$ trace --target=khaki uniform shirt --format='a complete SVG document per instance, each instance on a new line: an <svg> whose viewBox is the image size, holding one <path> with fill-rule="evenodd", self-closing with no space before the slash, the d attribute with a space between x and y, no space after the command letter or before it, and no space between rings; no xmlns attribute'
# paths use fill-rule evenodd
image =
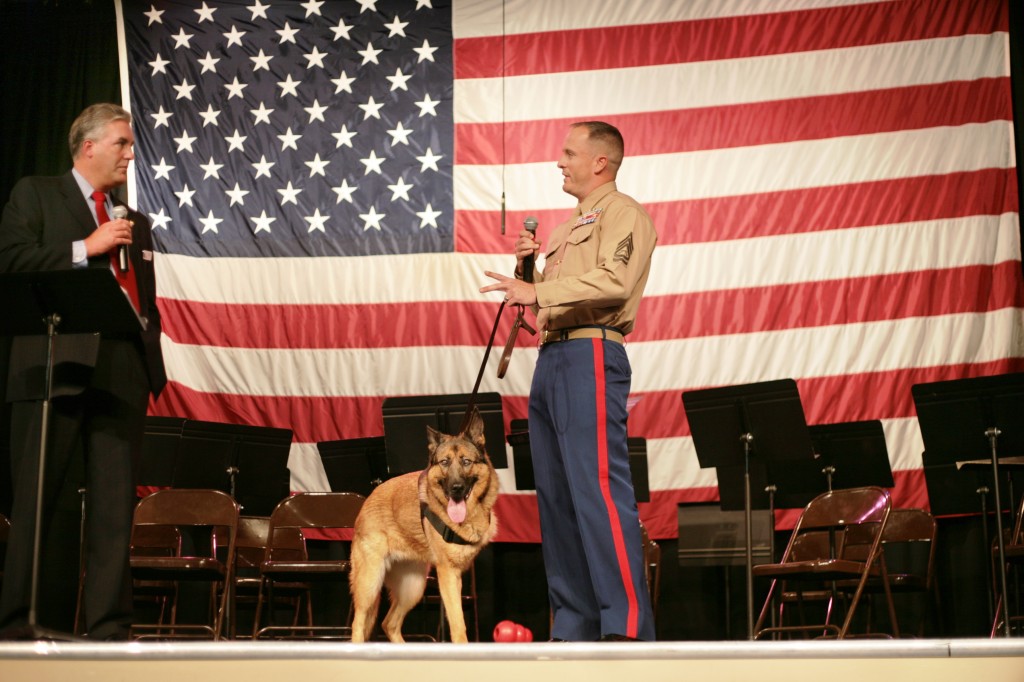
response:
<svg viewBox="0 0 1024 682"><path fill-rule="evenodd" d="M535 272L535 287L538 304L535 308L540 330L556 330L588 325L613 326L626 335L631 331L648 276L657 236L652 220L644 208L632 198L617 191L615 183L609 182L597 188L580 202L571 218L557 227L550 236L543 270Z"/></svg>

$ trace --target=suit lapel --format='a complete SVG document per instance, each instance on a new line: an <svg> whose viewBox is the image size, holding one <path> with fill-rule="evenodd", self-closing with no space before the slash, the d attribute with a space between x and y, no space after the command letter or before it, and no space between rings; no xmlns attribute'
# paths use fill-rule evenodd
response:
<svg viewBox="0 0 1024 682"><path fill-rule="evenodd" d="M86 202L72 173L70 171L61 177L60 190L64 204L75 219L80 238L84 238L90 235L97 227L95 220Z"/></svg>

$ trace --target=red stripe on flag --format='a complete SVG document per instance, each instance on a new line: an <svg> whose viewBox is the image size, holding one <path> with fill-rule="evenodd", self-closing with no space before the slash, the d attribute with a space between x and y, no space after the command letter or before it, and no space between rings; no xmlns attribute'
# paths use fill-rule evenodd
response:
<svg viewBox="0 0 1024 682"><path fill-rule="evenodd" d="M975 171L745 195L645 204L659 234L659 245L711 242L809 232L979 215L994 215L1019 211L1015 168ZM500 217L497 211L458 211L456 215L456 249L463 253L510 253L526 212L509 212L507 223L514 226L503 238L499 233ZM537 212L542 244L556 225L570 217L571 205L564 211Z"/></svg>
<svg viewBox="0 0 1024 682"><path fill-rule="evenodd" d="M736 105L603 116L604 120L618 127L626 141L627 157L738 147L818 139L1012 119L1009 78L983 78L978 80L953 82ZM578 119L549 119L481 124L456 124L456 164L491 164L503 159L506 164L532 163L557 160L569 126Z"/></svg>
<svg viewBox="0 0 1024 682"><path fill-rule="evenodd" d="M342 397L264 396L245 394L207 393L191 389L177 382L170 382L157 400L151 401L149 413L156 416L184 416L198 420L293 429L293 442L306 443L383 435L382 403L385 396ZM527 398L523 396L508 396L502 398L505 433L511 432L510 421L527 417ZM504 444L488 444L488 448L504 447Z"/></svg>
<svg viewBox="0 0 1024 682"><path fill-rule="evenodd" d="M629 337L630 342L675 339L834 325L970 312L983 312L1024 305L1024 288L1021 275L1021 261L1014 260L991 266L984 265L845 279L805 282L794 284L642 298L636 330Z"/></svg>
<svg viewBox="0 0 1024 682"><path fill-rule="evenodd" d="M663 296L648 296L642 300L637 327L628 340L635 342L798 328L968 312L985 312L1024 304L1020 261L1011 261L991 266L975 266L750 288L718 290ZM434 301L403 304L291 305L219 304L167 299L160 300L165 334L179 344L277 349L401 348L411 346L486 346L498 302ZM498 321L498 344L511 329L515 314L510 310ZM517 338L518 347L536 346L537 338L524 333Z"/></svg>
<svg viewBox="0 0 1024 682"><path fill-rule="evenodd" d="M821 377L796 377L807 424L820 424L892 418L911 418L917 416L910 389L912 385L957 379L1024 371L1024 358L1016 357L981 363L948 365ZM695 386L678 390L639 393L632 396L641 400L631 409L629 420L630 435L650 439L690 436L690 431L681 399L683 391L705 388Z"/></svg>
<svg viewBox="0 0 1024 682"><path fill-rule="evenodd" d="M509 77L543 73L554 73L745 58L973 34L984 34L1008 30L1007 4L979 0L951 3L946 0L923 0L919 2L889 2L700 20L558 31L556 39L550 32L541 32L457 39L453 48L456 79Z"/></svg>

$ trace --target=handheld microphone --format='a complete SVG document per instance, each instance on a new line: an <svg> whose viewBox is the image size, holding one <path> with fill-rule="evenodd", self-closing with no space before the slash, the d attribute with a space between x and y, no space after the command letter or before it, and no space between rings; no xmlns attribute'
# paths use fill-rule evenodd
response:
<svg viewBox="0 0 1024 682"><path fill-rule="evenodd" d="M122 273L127 273L129 269L129 262L128 245L123 244L118 247L118 256L119 268ZM115 205L112 212L114 219L126 219L128 215L128 211L127 207L120 205Z"/></svg>
<svg viewBox="0 0 1024 682"><path fill-rule="evenodd" d="M532 283L534 278L534 255L532 254L523 258L523 282ZM536 231L539 223L535 217L529 216L524 221L524 229L528 231L533 235L536 235Z"/></svg>

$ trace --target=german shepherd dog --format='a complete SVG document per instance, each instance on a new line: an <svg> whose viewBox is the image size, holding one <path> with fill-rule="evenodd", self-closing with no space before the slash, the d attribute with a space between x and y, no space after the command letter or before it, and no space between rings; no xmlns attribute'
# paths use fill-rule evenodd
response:
<svg viewBox="0 0 1024 682"><path fill-rule="evenodd" d="M439 589L453 642L468 642L462 606L462 577L480 551L496 534L497 522L492 510L499 491L498 479L485 449L483 421L474 407L468 425L460 435L450 436L427 427L428 467L421 472L413 472L390 479L375 488L364 503L356 521L352 544L350 584L354 607L352 642L362 642L371 638L376 621L383 585L388 587L391 606L382 623L385 635L391 642L403 642L401 628L407 613L420 602L425 588L428 565L435 566Z"/></svg>

